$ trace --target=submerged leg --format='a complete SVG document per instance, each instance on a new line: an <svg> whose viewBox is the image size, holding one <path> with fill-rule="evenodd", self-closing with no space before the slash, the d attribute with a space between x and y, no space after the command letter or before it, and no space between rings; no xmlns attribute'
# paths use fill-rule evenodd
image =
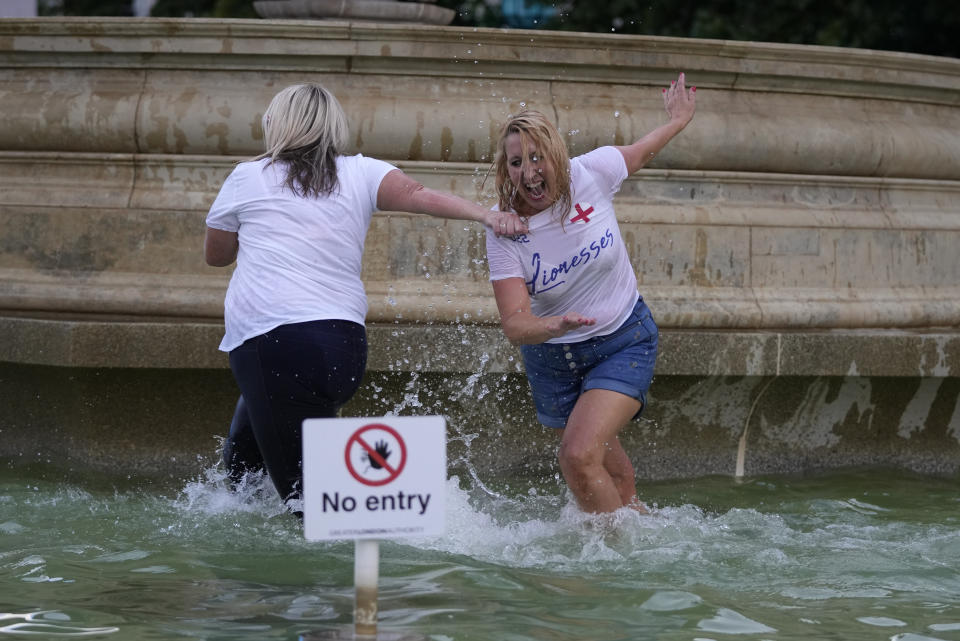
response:
<svg viewBox="0 0 960 641"><path fill-rule="evenodd" d="M250 416L242 394L237 402L228 435L223 444L222 458L230 479L236 484L239 483L246 472L261 472L264 468L264 460L256 441Z"/></svg>
<svg viewBox="0 0 960 641"><path fill-rule="evenodd" d="M256 442L268 475L285 503L292 505L302 498L302 424L305 419L335 417L341 406L349 400L359 387L364 372L366 359L366 338L363 326L349 321L330 320L301 323L277 327L266 334L247 341L230 353L230 364L246 404Z"/></svg>
<svg viewBox="0 0 960 641"><path fill-rule="evenodd" d="M581 509L593 513L610 512L629 504L635 497L633 466L617 439L617 434L640 409L640 401L620 393L602 389L590 389L580 396L567 422L559 453L559 461L562 472Z"/></svg>
<svg viewBox="0 0 960 641"><path fill-rule="evenodd" d="M643 502L638 499L636 492L635 472L631 461L619 441L618 437L614 437L610 442L606 457L604 459L604 467L611 476L616 487L623 505L628 506L642 513L648 513L647 509Z"/></svg>

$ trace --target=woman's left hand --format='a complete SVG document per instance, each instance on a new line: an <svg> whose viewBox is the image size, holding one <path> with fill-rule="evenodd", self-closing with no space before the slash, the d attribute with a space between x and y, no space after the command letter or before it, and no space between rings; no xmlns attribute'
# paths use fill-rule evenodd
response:
<svg viewBox="0 0 960 641"><path fill-rule="evenodd" d="M510 212L494 211L490 210L484 222L498 237L503 236L514 236L527 233L528 229L526 220L515 214Z"/></svg>
<svg viewBox="0 0 960 641"><path fill-rule="evenodd" d="M695 98L696 89L694 86L688 91L685 86L685 74L681 72L677 80L672 82L670 88L664 89L663 94L665 108L670 119L684 126L693 118L696 109Z"/></svg>

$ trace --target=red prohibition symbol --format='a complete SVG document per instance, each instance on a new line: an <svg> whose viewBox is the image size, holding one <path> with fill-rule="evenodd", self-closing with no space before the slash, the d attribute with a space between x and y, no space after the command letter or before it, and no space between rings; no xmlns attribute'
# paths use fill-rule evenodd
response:
<svg viewBox="0 0 960 641"><path fill-rule="evenodd" d="M365 485L372 486L380 486L388 484L397 478L405 467L407 456L405 444L399 433L391 427L384 424L374 423L361 427L348 439L345 449L345 461L349 472L356 480ZM389 452L383 453L383 447L378 443L371 443L363 436L372 431L386 432L394 438L400 449L399 464L393 465L388 462ZM385 470L387 474L385 478L373 479L367 478L355 468L354 463L350 455L354 445L359 445L366 453L361 456L369 462L372 468Z"/></svg>

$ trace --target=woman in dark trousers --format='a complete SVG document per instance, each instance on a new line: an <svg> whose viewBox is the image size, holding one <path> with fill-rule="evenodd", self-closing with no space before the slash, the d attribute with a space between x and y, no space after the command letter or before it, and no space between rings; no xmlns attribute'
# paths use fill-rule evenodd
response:
<svg viewBox="0 0 960 641"><path fill-rule="evenodd" d="M367 348L364 322L368 306L361 275L364 240L375 210L400 211L481 222L497 234L516 234L527 229L516 215L491 211L457 197L425 188L385 161L342 153L349 135L345 114L335 97L319 84L300 84L279 91L262 117L267 151L258 157L238 165L226 180L208 214L205 247L206 263L217 267L237 263L225 297L225 334L219 349L230 353L230 365L241 392L223 451L223 459L231 478L238 483L247 471L265 469L285 503L293 512L300 512L302 469L301 424L307 418L334 417L358 389L365 371Z"/></svg>

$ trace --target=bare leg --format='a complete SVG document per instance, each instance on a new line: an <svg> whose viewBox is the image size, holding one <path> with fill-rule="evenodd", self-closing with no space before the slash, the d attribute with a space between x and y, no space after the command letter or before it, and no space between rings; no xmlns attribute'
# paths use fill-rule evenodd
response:
<svg viewBox="0 0 960 641"><path fill-rule="evenodd" d="M580 396L567 422L559 453L559 461L562 472L581 509L588 512L612 512L634 500L634 474L632 465L617 439L617 434L641 407L640 402L628 396L608 390L593 389Z"/></svg>
<svg viewBox="0 0 960 641"><path fill-rule="evenodd" d="M616 436L611 441L604 462L604 466L612 478L624 506L628 506L642 513L648 513L647 507L636 497L636 485L634 469L632 463Z"/></svg>

